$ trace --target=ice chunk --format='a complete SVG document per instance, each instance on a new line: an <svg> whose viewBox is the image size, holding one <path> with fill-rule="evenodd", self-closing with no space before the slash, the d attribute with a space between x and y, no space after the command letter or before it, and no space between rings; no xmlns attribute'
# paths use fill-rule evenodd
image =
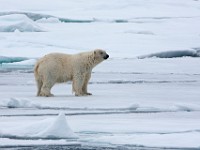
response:
<svg viewBox="0 0 200 150"><path fill-rule="evenodd" d="M22 61L26 60L29 58L21 57L10 57L0 56L0 64L5 63L19 62Z"/></svg>
<svg viewBox="0 0 200 150"><path fill-rule="evenodd" d="M139 105L138 104L134 104L132 105L127 109L132 110L137 110L138 107L139 109Z"/></svg>
<svg viewBox="0 0 200 150"><path fill-rule="evenodd" d="M16 11L12 11L10 12L0 12L0 16L9 15L17 14L21 14L25 15L29 18L34 21L44 18L49 18L54 16L48 15L35 13L27 12Z"/></svg>
<svg viewBox="0 0 200 150"><path fill-rule="evenodd" d="M18 62L6 63L2 63L2 65L13 65L11 66L16 65L21 65L32 66L36 63L36 59L29 59L27 60L26 60Z"/></svg>
<svg viewBox="0 0 200 150"><path fill-rule="evenodd" d="M77 137L70 128L65 117L65 114L64 113L60 113L56 119L47 127L42 131L35 135L36 137L51 138L77 138Z"/></svg>
<svg viewBox="0 0 200 150"><path fill-rule="evenodd" d="M14 14L10 15L0 16L0 21L1 23L0 28L0 32L15 32L17 30L21 32L42 32L45 30L41 28L41 27L37 25L37 23L33 21L25 15L21 14Z"/></svg>
<svg viewBox="0 0 200 150"><path fill-rule="evenodd" d="M168 58L183 57L200 57L200 51L196 50L179 50L175 51L170 51L155 53L147 55L137 57L141 59L146 58L156 57L161 58Z"/></svg>
<svg viewBox="0 0 200 150"><path fill-rule="evenodd" d="M2 137L20 137L33 139L38 138L52 139L56 139L65 138L65 139L69 138L73 139L77 139L78 137L71 129L68 124L66 120L65 115L64 113L60 113L56 118L47 118L43 120L38 121L34 121L23 123L19 123L11 125L8 126L10 127L1 128L0 135Z"/></svg>

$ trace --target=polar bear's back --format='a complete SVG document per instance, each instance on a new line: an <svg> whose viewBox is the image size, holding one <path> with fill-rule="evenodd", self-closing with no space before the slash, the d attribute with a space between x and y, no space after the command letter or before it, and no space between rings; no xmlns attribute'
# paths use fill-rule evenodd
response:
<svg viewBox="0 0 200 150"><path fill-rule="evenodd" d="M67 54L59 53L51 53L46 55L45 56L40 59L39 58L38 64L39 62L40 67L47 67L49 71L49 69L55 70L54 69L58 70L56 69L66 69L61 67L65 67L65 65L68 69L68 65L69 67L71 62L70 58L71 60L71 55Z"/></svg>
<svg viewBox="0 0 200 150"><path fill-rule="evenodd" d="M71 55L67 54L59 53L51 53L46 55L45 56L38 60L37 64L36 62L34 73L35 71L35 76L39 78L43 78L43 76L46 76L48 78L50 78L56 82L65 82L72 79L71 75L72 73Z"/></svg>

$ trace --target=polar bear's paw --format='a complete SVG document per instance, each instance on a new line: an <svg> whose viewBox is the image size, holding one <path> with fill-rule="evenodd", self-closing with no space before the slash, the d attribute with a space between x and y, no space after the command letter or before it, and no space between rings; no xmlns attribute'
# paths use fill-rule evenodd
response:
<svg viewBox="0 0 200 150"><path fill-rule="evenodd" d="M42 93L42 91L39 95L39 96L46 97L53 97L54 95L50 93Z"/></svg>
<svg viewBox="0 0 200 150"><path fill-rule="evenodd" d="M78 94L80 93L75 93L75 96L88 96L93 94L91 93L84 93Z"/></svg>
<svg viewBox="0 0 200 150"><path fill-rule="evenodd" d="M92 93L85 93L85 95L92 95Z"/></svg>

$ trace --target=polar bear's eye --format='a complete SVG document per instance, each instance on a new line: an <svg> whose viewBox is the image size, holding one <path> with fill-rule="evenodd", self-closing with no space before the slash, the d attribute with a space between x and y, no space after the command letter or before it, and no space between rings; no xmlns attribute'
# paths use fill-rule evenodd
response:
<svg viewBox="0 0 200 150"><path fill-rule="evenodd" d="M103 53L104 52L100 52L101 56Z"/></svg>

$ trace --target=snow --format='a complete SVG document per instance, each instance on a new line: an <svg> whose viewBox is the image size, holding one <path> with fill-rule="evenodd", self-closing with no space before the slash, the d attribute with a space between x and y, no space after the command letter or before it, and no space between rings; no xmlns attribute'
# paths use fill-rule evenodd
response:
<svg viewBox="0 0 200 150"><path fill-rule="evenodd" d="M43 146L51 145L50 149L61 149L72 146L76 149L154 149L200 149L200 131L200 94L200 71L199 66L200 34L199 30L200 20L200 1L190 0L167 0L163 1L151 0L125 0L109 1L105 0L73 1L59 0L55 2L48 0L37 0L33 1L21 0L0 0L0 75L0 149L7 148L18 148L26 146L33 149L39 149ZM76 53L95 49L96 48L105 49L111 57L99 65L92 71L92 76L88 88L93 96L75 97L72 93L71 82L55 85L52 90L54 97L36 97L36 85L33 73L33 68L37 59L51 52Z"/></svg>
<svg viewBox="0 0 200 150"><path fill-rule="evenodd" d="M35 108L35 107L38 108L41 106L38 104L34 103L31 101L27 99L13 98L8 99L10 100L4 100L0 106L4 107L13 108L32 108L30 107Z"/></svg>

